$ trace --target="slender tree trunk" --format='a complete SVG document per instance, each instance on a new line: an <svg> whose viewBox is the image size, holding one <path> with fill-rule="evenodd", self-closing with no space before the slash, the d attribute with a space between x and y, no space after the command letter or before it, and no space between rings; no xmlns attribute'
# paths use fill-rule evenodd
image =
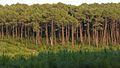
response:
<svg viewBox="0 0 120 68"><path fill-rule="evenodd" d="M66 34L65 37L66 35L66 40L67 44L66 42L67 45L69 40L68 37L68 27L67 25L65 30Z"/></svg>
<svg viewBox="0 0 120 68"><path fill-rule="evenodd" d="M7 38L9 33L8 32L8 25L4 25L6 26L6 34Z"/></svg>
<svg viewBox="0 0 120 68"><path fill-rule="evenodd" d="M114 34L115 40L115 45L117 45L117 22L115 20L115 27L114 30L115 28L114 32L115 30Z"/></svg>
<svg viewBox="0 0 120 68"><path fill-rule="evenodd" d="M21 25L21 36L20 36L22 40L23 34L23 22Z"/></svg>
<svg viewBox="0 0 120 68"><path fill-rule="evenodd" d="M89 32L90 28L89 26L90 26L88 21L87 25L87 29L88 41L89 46L90 44L90 30Z"/></svg>
<svg viewBox="0 0 120 68"><path fill-rule="evenodd" d="M12 36L14 39L14 24L12 27Z"/></svg>
<svg viewBox="0 0 120 68"><path fill-rule="evenodd" d="M46 33L45 31L46 35L46 44L48 45L49 44L48 33L48 25L47 24L45 25Z"/></svg>
<svg viewBox="0 0 120 68"><path fill-rule="evenodd" d="M83 30L82 27L81 22L80 25L80 41L82 45L83 43L83 31L81 30Z"/></svg>
<svg viewBox="0 0 120 68"><path fill-rule="evenodd" d="M101 30L99 35L101 36L99 36L100 42L101 45L102 41L103 31Z"/></svg>
<svg viewBox="0 0 120 68"><path fill-rule="evenodd" d="M4 25L2 25L2 39L4 36Z"/></svg>
<svg viewBox="0 0 120 68"><path fill-rule="evenodd" d="M40 31L37 31L36 34L36 43L39 45L41 45L40 33Z"/></svg>
<svg viewBox="0 0 120 68"><path fill-rule="evenodd" d="M107 32L106 34L107 30L107 19L105 22L105 25L103 37L103 45L106 45L106 40L107 42L106 37Z"/></svg>
<svg viewBox="0 0 120 68"><path fill-rule="evenodd" d="M93 31L93 43L92 44L96 45L96 39L95 28Z"/></svg>
<svg viewBox="0 0 120 68"><path fill-rule="evenodd" d="M52 19L51 26L51 37L50 38L51 42L51 46L53 46L53 42L54 38L53 39L54 33L54 26L53 21Z"/></svg>
<svg viewBox="0 0 120 68"><path fill-rule="evenodd" d="M27 26L25 24L24 29L25 27L25 34L24 32L25 35L25 39L27 36Z"/></svg>
<svg viewBox="0 0 120 68"><path fill-rule="evenodd" d="M61 42L61 33L60 29L58 33L59 35L59 42Z"/></svg>
<svg viewBox="0 0 120 68"><path fill-rule="evenodd" d="M74 47L74 26L72 24L72 47Z"/></svg>
<svg viewBox="0 0 120 68"><path fill-rule="evenodd" d="M30 28L28 26L27 31L27 36L29 40L30 38Z"/></svg>
<svg viewBox="0 0 120 68"><path fill-rule="evenodd" d="M119 29L118 28L119 26L117 24L116 30L116 34L117 40L117 44L119 44Z"/></svg>
<svg viewBox="0 0 120 68"><path fill-rule="evenodd" d="M53 31L54 31L53 35L54 33L54 44L55 46L57 42L56 39L56 29L55 27Z"/></svg>
<svg viewBox="0 0 120 68"><path fill-rule="evenodd" d="M114 20L112 24L111 28L112 26L111 31L111 35L112 45L114 46L116 41L115 34L115 21Z"/></svg>
<svg viewBox="0 0 120 68"><path fill-rule="evenodd" d="M78 28L76 28L76 40L78 43L79 36L78 32Z"/></svg>
<svg viewBox="0 0 120 68"><path fill-rule="evenodd" d="M69 45L70 37L70 26L68 26L68 43Z"/></svg>
<svg viewBox="0 0 120 68"><path fill-rule="evenodd" d="M17 32L18 34L17 27L17 23L16 26L15 32L16 36L17 39L17 34L18 36Z"/></svg>
<svg viewBox="0 0 120 68"><path fill-rule="evenodd" d="M65 45L64 33L64 25L62 23L62 45Z"/></svg>
<svg viewBox="0 0 120 68"><path fill-rule="evenodd" d="M96 45L98 49L99 45L98 42L99 44L98 39L98 32L99 31L95 30L96 40Z"/></svg>
<svg viewBox="0 0 120 68"><path fill-rule="evenodd" d="M2 26L0 26L0 38L2 38Z"/></svg>

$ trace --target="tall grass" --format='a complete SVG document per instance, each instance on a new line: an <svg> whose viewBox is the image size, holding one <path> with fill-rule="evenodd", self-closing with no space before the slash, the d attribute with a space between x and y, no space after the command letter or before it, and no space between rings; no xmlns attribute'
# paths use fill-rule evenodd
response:
<svg viewBox="0 0 120 68"><path fill-rule="evenodd" d="M69 45L65 46L58 45L53 47L49 46L45 46L45 43L44 45L40 47L33 42L35 40L24 39L20 39L4 38L5 39L0 39L0 68L120 68L120 46L113 47L109 46L97 48L96 47L84 45L80 46L76 45L74 48Z"/></svg>

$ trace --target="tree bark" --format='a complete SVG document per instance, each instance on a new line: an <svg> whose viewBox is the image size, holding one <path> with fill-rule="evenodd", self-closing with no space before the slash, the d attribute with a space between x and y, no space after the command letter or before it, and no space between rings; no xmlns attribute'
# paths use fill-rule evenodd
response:
<svg viewBox="0 0 120 68"><path fill-rule="evenodd" d="M4 36L4 25L2 25L2 39Z"/></svg>
<svg viewBox="0 0 120 68"><path fill-rule="evenodd" d="M80 41L82 45L83 43L83 31L81 30L83 30L82 27L81 22L80 25Z"/></svg>
<svg viewBox="0 0 120 68"><path fill-rule="evenodd" d="M70 26L68 26L68 43L69 45L70 35Z"/></svg>
<svg viewBox="0 0 120 68"><path fill-rule="evenodd" d="M74 47L74 26L72 24L72 47Z"/></svg>
<svg viewBox="0 0 120 68"><path fill-rule="evenodd" d="M25 35L25 39L27 36L27 26L25 24L24 29L25 27L25 34L24 32Z"/></svg>
<svg viewBox="0 0 120 68"><path fill-rule="evenodd" d="M106 40L107 42L106 38L107 26L107 19L105 22L105 27L103 33L103 45L106 45Z"/></svg>
<svg viewBox="0 0 120 68"><path fill-rule="evenodd" d="M21 25L21 36L20 36L22 40L23 34L23 22Z"/></svg>
<svg viewBox="0 0 120 68"><path fill-rule="evenodd" d="M50 44L49 43L48 34L48 25L47 24L45 25L46 33L45 31L46 35L46 45Z"/></svg>
<svg viewBox="0 0 120 68"><path fill-rule="evenodd" d="M90 26L88 21L87 26L87 30L88 42L89 46L90 44L90 30L89 32L90 28L89 26Z"/></svg>
<svg viewBox="0 0 120 68"><path fill-rule="evenodd" d="M6 36L8 37L9 32L8 31L8 25L4 25L6 26Z"/></svg>
<svg viewBox="0 0 120 68"><path fill-rule="evenodd" d="M98 32L95 28L95 32L96 40L96 45L97 49L99 46L98 42L99 44L98 39Z"/></svg>
<svg viewBox="0 0 120 68"><path fill-rule="evenodd" d="M53 21L52 19L51 26L51 37L50 38L51 42L51 46L53 46L53 42L54 38L53 39L54 33L54 26Z"/></svg>
<svg viewBox="0 0 120 68"><path fill-rule="evenodd" d="M64 25L62 23L62 45L65 45L64 33Z"/></svg>
<svg viewBox="0 0 120 68"><path fill-rule="evenodd" d="M66 35L66 40L67 44L66 42L67 45L69 40L68 37L68 27L67 25L65 30L66 34L65 37Z"/></svg>
<svg viewBox="0 0 120 68"><path fill-rule="evenodd" d="M14 24L12 27L12 36L14 39Z"/></svg>
<svg viewBox="0 0 120 68"><path fill-rule="evenodd" d="M18 34L17 27L17 23L16 26L15 32L16 36L17 39L17 34L18 36L17 32Z"/></svg>
<svg viewBox="0 0 120 68"><path fill-rule="evenodd" d="M39 45L41 45L41 40L40 37L41 39L40 32L41 31L37 31L36 34L36 43Z"/></svg>

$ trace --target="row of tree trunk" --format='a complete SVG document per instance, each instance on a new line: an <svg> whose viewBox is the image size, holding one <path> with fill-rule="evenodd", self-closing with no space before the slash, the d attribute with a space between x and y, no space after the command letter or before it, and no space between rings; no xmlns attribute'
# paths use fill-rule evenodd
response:
<svg viewBox="0 0 120 68"><path fill-rule="evenodd" d="M43 24L39 27L42 27L38 30L40 31L34 32L32 26L27 25L27 26L24 24L9 25L8 24L0 25L0 37L2 38L12 36L14 38L20 37L21 39L23 38L27 38L34 37L36 40L36 44L41 45L42 45L43 38L45 38L46 42L43 42L47 44L45 45L49 45L53 46L59 44L63 45L64 46L68 44L70 44L74 47L75 44L77 43L81 45L85 44L89 45L93 45L97 47L101 46L112 45L114 46L120 44L120 24L119 22L114 20L115 21L107 21L101 26L102 25L98 25L92 26L90 22L85 23L79 22L77 26L71 25L66 25L62 24L61 26L57 26L57 24L53 23L55 22Z"/></svg>

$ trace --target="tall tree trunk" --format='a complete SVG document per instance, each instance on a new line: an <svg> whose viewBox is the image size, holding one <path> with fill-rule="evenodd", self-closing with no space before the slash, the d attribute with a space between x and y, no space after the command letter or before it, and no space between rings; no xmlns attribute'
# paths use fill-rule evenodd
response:
<svg viewBox="0 0 120 68"><path fill-rule="evenodd" d="M80 41L82 45L83 43L83 31L81 30L83 30L82 27L81 22L80 25Z"/></svg>
<svg viewBox="0 0 120 68"><path fill-rule="evenodd" d="M25 27L25 34L24 32L25 35L25 39L27 36L27 26L25 24L24 29Z"/></svg>
<svg viewBox="0 0 120 68"><path fill-rule="evenodd" d="M115 36L115 20L114 22L113 20L112 24L111 28L112 26L111 31L111 35L112 45L114 46L116 41Z"/></svg>
<svg viewBox="0 0 120 68"><path fill-rule="evenodd" d="M69 45L70 35L70 26L68 26L68 32L67 30L68 34L68 43Z"/></svg>
<svg viewBox="0 0 120 68"><path fill-rule="evenodd" d="M14 24L12 27L12 36L14 39Z"/></svg>
<svg viewBox="0 0 120 68"><path fill-rule="evenodd" d="M119 44L119 28L118 30L119 26L116 24L117 25L116 30L116 34L117 40L117 44Z"/></svg>
<svg viewBox="0 0 120 68"><path fill-rule="evenodd" d="M36 34L36 43L39 45L41 45L40 33L40 31L37 31Z"/></svg>
<svg viewBox="0 0 120 68"><path fill-rule="evenodd" d="M95 32L96 40L96 44L97 48L99 47L98 44L99 46L98 42L99 44L98 39L98 32L95 28Z"/></svg>
<svg viewBox="0 0 120 68"><path fill-rule="evenodd" d="M66 34L65 37L66 35L66 40L67 44L66 42L67 45L69 40L68 37L68 27L67 25L65 30Z"/></svg>
<svg viewBox="0 0 120 68"><path fill-rule="evenodd" d="M7 38L9 33L8 32L8 25L4 25L6 26L6 34Z"/></svg>
<svg viewBox="0 0 120 68"><path fill-rule="evenodd" d="M76 29L76 41L78 42L79 37L78 30L78 26Z"/></svg>
<svg viewBox="0 0 120 68"><path fill-rule="evenodd" d="M20 36L22 40L23 34L23 22L21 25L21 36Z"/></svg>
<svg viewBox="0 0 120 68"><path fill-rule="evenodd" d="M47 24L45 25L46 33L45 31L46 35L46 43L48 46L49 42L48 33L48 25Z"/></svg>
<svg viewBox="0 0 120 68"><path fill-rule="evenodd" d="M27 36L29 40L30 38L30 28L28 26L27 31Z"/></svg>
<svg viewBox="0 0 120 68"><path fill-rule="evenodd" d="M87 30L88 42L89 46L90 44L90 30L89 32L90 28L89 26L90 26L88 21L87 26Z"/></svg>
<svg viewBox="0 0 120 68"><path fill-rule="evenodd" d="M54 30L54 44L55 46L57 42L56 39L57 41L56 36L56 28L54 28L53 32Z"/></svg>
<svg viewBox="0 0 120 68"><path fill-rule="evenodd" d="M61 33L60 29L58 33L59 35L59 42L61 42Z"/></svg>
<svg viewBox="0 0 120 68"><path fill-rule="evenodd" d="M2 25L2 39L4 36L4 25Z"/></svg>
<svg viewBox="0 0 120 68"><path fill-rule="evenodd" d="M103 45L106 45L106 40L107 42L106 38L107 30L107 19L105 22L105 27L103 33Z"/></svg>
<svg viewBox="0 0 120 68"><path fill-rule="evenodd" d="M51 46L53 46L53 42L54 38L53 39L54 33L54 26L53 21L52 19L51 26L51 37L50 38L51 42Z"/></svg>
<svg viewBox="0 0 120 68"><path fill-rule="evenodd" d="M101 30L99 35L101 36L99 36L100 42L101 45L102 41L103 31Z"/></svg>
<svg viewBox="0 0 120 68"><path fill-rule="evenodd" d="M64 25L62 23L62 45L65 45L64 33Z"/></svg>
<svg viewBox="0 0 120 68"><path fill-rule="evenodd" d="M114 40L115 38L114 44L117 45L117 22L115 21L114 33L114 38L115 36Z"/></svg>
<svg viewBox="0 0 120 68"><path fill-rule="evenodd" d="M95 29L93 31L93 39L91 40L93 40L92 44L96 45L95 42L96 42L96 38Z"/></svg>
<svg viewBox="0 0 120 68"><path fill-rule="evenodd" d="M16 26L15 32L16 36L17 39L17 34L18 36L17 32L18 34L17 27L17 23Z"/></svg>
<svg viewBox="0 0 120 68"><path fill-rule="evenodd" d="M72 47L74 47L74 26L72 24Z"/></svg>

